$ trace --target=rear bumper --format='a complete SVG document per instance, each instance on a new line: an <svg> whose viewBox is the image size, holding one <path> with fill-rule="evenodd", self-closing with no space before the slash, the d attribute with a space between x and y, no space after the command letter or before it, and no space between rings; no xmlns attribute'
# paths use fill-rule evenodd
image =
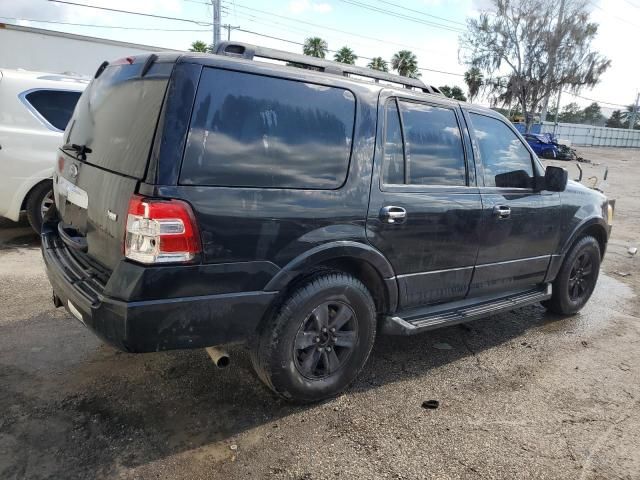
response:
<svg viewBox="0 0 640 480"><path fill-rule="evenodd" d="M134 301L124 301L105 295L100 283L93 274L89 266L70 254L67 248L51 234L43 233L42 252L48 277L54 292L66 309L104 341L122 350L130 352L148 352L175 349L198 348L245 341L254 333L260 320L277 293L260 291Z"/></svg>

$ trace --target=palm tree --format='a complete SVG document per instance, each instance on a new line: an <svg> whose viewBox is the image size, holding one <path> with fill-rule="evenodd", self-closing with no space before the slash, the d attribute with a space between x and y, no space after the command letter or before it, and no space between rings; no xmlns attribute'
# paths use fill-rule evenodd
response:
<svg viewBox="0 0 640 480"><path fill-rule="evenodd" d="M628 128L630 123L633 116L635 105L632 104L627 106L625 110L622 111L620 116L624 123L624 128ZM635 117L635 122L634 129L640 120L640 108Z"/></svg>
<svg viewBox="0 0 640 480"><path fill-rule="evenodd" d="M213 49L213 46L209 46L204 42L199 40L197 41L192 42L191 46L188 50L192 52L211 53Z"/></svg>
<svg viewBox="0 0 640 480"><path fill-rule="evenodd" d="M335 53L334 57L334 61L347 64L354 65L358 57L349 47L345 46L339 50Z"/></svg>
<svg viewBox="0 0 640 480"><path fill-rule="evenodd" d="M401 50L393 55L391 62L393 69L397 71L399 75L412 78L417 78L421 75L418 71L417 56L408 50Z"/></svg>
<svg viewBox="0 0 640 480"><path fill-rule="evenodd" d="M388 72L388 63L381 57L374 57L367 66L368 68L380 71L387 72Z"/></svg>
<svg viewBox="0 0 640 480"><path fill-rule="evenodd" d="M467 85L468 89L469 102L472 102L474 98L478 95L480 89L484 81L483 75L478 67L472 67L464 73L464 80Z"/></svg>
<svg viewBox="0 0 640 480"><path fill-rule="evenodd" d="M320 58L325 58L326 54L328 50L328 45L326 41L319 37L310 37L306 38L303 46L303 53L306 55L315 57Z"/></svg>
<svg viewBox="0 0 640 480"><path fill-rule="evenodd" d="M466 101L467 98L460 87L456 86L451 87L447 85L439 87L439 90L447 97L455 99L453 100Z"/></svg>

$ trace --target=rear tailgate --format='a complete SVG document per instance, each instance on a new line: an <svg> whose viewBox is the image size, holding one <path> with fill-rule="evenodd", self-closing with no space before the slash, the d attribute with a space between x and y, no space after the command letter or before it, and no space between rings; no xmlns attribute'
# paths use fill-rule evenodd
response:
<svg viewBox="0 0 640 480"><path fill-rule="evenodd" d="M109 269L113 269L123 256L122 247L129 201L139 182L145 177L154 136L175 58L160 62L155 54L131 58L106 67L90 84L80 98L64 136L64 145L60 151L54 182L55 199L61 221L61 236Z"/></svg>

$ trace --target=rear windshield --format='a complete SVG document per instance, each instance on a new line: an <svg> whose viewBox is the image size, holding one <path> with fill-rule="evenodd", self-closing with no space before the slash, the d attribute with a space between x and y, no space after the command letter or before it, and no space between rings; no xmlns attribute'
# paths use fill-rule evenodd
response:
<svg viewBox="0 0 640 480"><path fill-rule="evenodd" d="M288 188L335 189L344 183L349 165L355 113L355 96L344 89L252 74L206 68L202 74L191 120L190 131L181 172L180 183L188 185Z"/></svg>
<svg viewBox="0 0 640 480"><path fill-rule="evenodd" d="M32 91L24 97L29 103L48 124L61 131L65 129L71 117L77 102L82 92L75 91L55 90L42 89Z"/></svg>
<svg viewBox="0 0 640 480"><path fill-rule="evenodd" d="M92 150L87 155L87 163L115 172L141 179L144 175L159 115L167 86L172 64L155 64L144 77L140 78L141 64L108 67L99 77L91 82L80 98L68 127L65 142L85 146Z"/></svg>

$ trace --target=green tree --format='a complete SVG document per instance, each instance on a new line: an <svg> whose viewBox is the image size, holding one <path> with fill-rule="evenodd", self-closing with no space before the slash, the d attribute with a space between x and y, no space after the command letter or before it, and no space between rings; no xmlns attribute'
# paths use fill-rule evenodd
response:
<svg viewBox="0 0 640 480"><path fill-rule="evenodd" d="M602 125L603 117L601 110L601 108L597 102L593 102L593 103L583 109L582 114L582 121L587 124L594 125L598 124Z"/></svg>
<svg viewBox="0 0 640 480"><path fill-rule="evenodd" d="M306 55L324 59L328 50L328 45L326 41L319 37L309 37L305 39L303 47L303 53Z"/></svg>
<svg viewBox="0 0 640 480"><path fill-rule="evenodd" d="M568 123L582 123L583 119L584 119L582 110L577 103L571 102L563 107L560 113L558 118L559 122Z"/></svg>
<svg viewBox="0 0 640 480"><path fill-rule="evenodd" d="M397 71L399 75L412 78L419 78L421 74L419 73L417 59L415 54L408 50L401 50L393 55L391 62L392 68Z"/></svg>
<svg viewBox="0 0 640 480"><path fill-rule="evenodd" d="M353 50L346 46L344 46L337 51L334 56L334 60L337 62L354 65L358 57Z"/></svg>
<svg viewBox="0 0 640 480"><path fill-rule="evenodd" d="M192 42L191 47L190 46L189 51L193 52L208 53L212 53L213 51L213 45L208 45L204 42L199 40L197 41Z"/></svg>
<svg viewBox="0 0 640 480"><path fill-rule="evenodd" d="M605 124L606 127L615 128L623 128L624 126L624 122L623 115L621 111L622 110L617 110L613 111L609 119L608 118Z"/></svg>
<svg viewBox="0 0 640 480"><path fill-rule="evenodd" d="M456 100L462 101L466 101L467 99L463 91L460 87L456 86L450 87L447 85L439 87L439 90L447 97L452 98Z"/></svg>
<svg viewBox="0 0 640 480"><path fill-rule="evenodd" d="M385 72L389 72L388 63L381 57L373 57L367 66L368 68Z"/></svg>
<svg viewBox="0 0 640 480"><path fill-rule="evenodd" d="M467 85L468 91L469 101L472 102L477 96L483 84L484 80L482 73L478 67L472 67L464 73L464 80Z"/></svg>
<svg viewBox="0 0 640 480"><path fill-rule="evenodd" d="M478 18L467 20L467 29L460 39L462 58L467 65L478 68L490 78L485 83L486 91L497 98L504 106L519 102L527 122L527 130L531 127L534 115L545 98L552 94L565 90L578 94L583 87L592 87L598 83L602 74L610 67L611 61L591 48L598 31L598 25L590 21L590 12L585 0L568 0L562 3L555 0L491 0L492 7L481 13ZM563 15L559 15L559 4L565 7Z"/></svg>

